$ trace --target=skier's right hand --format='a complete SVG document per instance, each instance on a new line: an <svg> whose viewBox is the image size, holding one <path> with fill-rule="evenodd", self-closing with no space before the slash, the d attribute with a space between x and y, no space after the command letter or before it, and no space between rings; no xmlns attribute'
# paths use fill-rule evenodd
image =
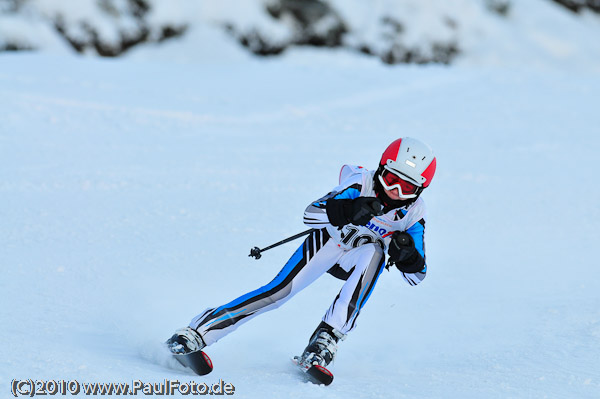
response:
<svg viewBox="0 0 600 399"><path fill-rule="evenodd" d="M350 223L363 226L367 224L374 216L379 216L383 214L383 206L377 198L373 197L358 197L354 199L328 199L326 205L326 211L330 222L333 226L340 227Z"/></svg>

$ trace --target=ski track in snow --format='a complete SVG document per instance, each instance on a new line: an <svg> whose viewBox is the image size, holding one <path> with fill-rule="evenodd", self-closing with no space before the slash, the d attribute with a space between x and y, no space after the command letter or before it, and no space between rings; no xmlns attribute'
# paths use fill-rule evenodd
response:
<svg viewBox="0 0 600 399"><path fill-rule="evenodd" d="M179 381L231 382L236 388L235 397L344 398L598 398L600 391L600 314L599 307L600 277L596 253L599 189L594 185L599 138L596 116L600 84L596 74L526 68L462 67L387 67L374 63L336 65L335 58L309 66L290 59L221 65L184 65L126 60L111 61L23 54L0 57L0 192L2 196L2 333L0 393L7 396L11 379L77 379L82 382ZM320 387L303 381L289 360L300 352L341 285L326 275L282 307L253 321L207 350L216 366L211 375L197 378L163 353L160 343L208 306L218 305L270 281L300 242L273 249L258 262L247 257L250 247L263 246L304 229L301 220L304 207L336 185L339 168L345 163L374 167L387 143L402 135L418 137L432 145L440 161L434 182L424 195L429 211L427 242L429 273L422 285L409 288L394 271L384 272L354 331L340 346L331 387Z"/></svg>

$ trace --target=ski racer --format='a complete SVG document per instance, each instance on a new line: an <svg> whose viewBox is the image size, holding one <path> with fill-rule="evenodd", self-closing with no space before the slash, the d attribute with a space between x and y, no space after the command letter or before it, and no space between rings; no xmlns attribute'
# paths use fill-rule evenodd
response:
<svg viewBox="0 0 600 399"><path fill-rule="evenodd" d="M304 214L304 223L314 229L272 281L221 306L209 308L193 318L188 327L179 330L166 342L172 353L183 354L198 351L216 342L246 322L262 313L279 307L322 275L328 273L345 282L315 330L301 356L297 357L298 365L306 368L316 365L325 367L335 358L338 342L356 327L358 316L369 298L385 265L385 254L388 254L388 264L396 267L405 281L412 286L419 284L426 276L424 233L425 229L425 204L420 195L430 184L436 169L436 158L428 146L417 139L407 137L394 140L384 152L375 172L358 166L343 165L340 174L339 185L326 195L308 205Z"/></svg>

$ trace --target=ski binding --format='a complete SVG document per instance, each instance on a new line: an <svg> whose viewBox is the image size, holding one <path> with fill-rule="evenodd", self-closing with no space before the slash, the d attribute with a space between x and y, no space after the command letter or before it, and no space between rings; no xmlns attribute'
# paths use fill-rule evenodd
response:
<svg viewBox="0 0 600 399"><path fill-rule="evenodd" d="M333 374L326 368L317 364L313 365L305 365L300 362L300 357L295 355L292 361L307 377L309 381L316 384L322 384L327 386L331 384L333 380Z"/></svg>

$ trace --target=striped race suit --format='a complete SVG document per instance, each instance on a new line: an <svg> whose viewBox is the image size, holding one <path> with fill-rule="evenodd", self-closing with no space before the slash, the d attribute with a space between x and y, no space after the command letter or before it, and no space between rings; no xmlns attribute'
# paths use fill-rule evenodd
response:
<svg viewBox="0 0 600 399"><path fill-rule="evenodd" d="M411 235L420 254L425 258L424 236L425 220L425 205L421 197L406 207L387 211L384 215L374 217L365 227L349 224L342 227L334 227L329 222L326 210L327 199L350 199L375 196L373 185L374 172L361 167L345 165L340 172L340 184L325 196L308 205L304 214L304 223L314 229L295 252L274 279L264 286L245 294L222 306L207 309L192 320L190 326L198 331L206 344L210 345L234 330L243 323L264 312L277 308L326 272L345 281L322 320L344 335L355 328L358 315L369 298L384 267L386 250L393 231L405 231ZM419 284L425 277L427 266L417 273L401 273L405 281L412 286Z"/></svg>

